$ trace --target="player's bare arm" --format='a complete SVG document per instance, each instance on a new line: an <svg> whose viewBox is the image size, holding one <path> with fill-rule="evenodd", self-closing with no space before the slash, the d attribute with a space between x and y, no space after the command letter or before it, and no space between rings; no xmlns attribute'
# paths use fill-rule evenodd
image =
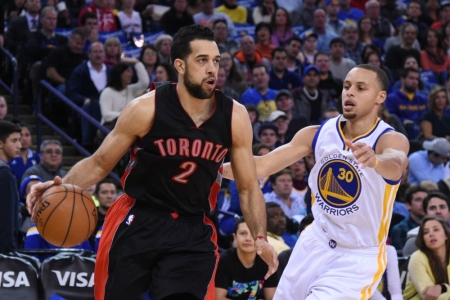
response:
<svg viewBox="0 0 450 300"><path fill-rule="evenodd" d="M310 126L304 128L297 132L291 142L280 147L263 156L254 156L257 178L260 179L264 178L291 165L306 156L312 153L312 141L319 127L320 126ZM224 177L235 181L233 173L232 166L228 163L224 165Z"/></svg>
<svg viewBox="0 0 450 300"><path fill-rule="evenodd" d="M258 236L266 237L267 232L266 229L267 224L265 202L256 176L255 165L251 150L252 130L247 112L243 106L235 102L233 107L232 122L232 126L233 130L232 135L233 143L231 149L231 163L239 194L241 208L247 224L254 238ZM257 253L268 264L269 268L266 278L275 272L278 266L277 255L273 247L266 242L266 240L258 238L255 242Z"/></svg>
<svg viewBox="0 0 450 300"><path fill-rule="evenodd" d="M36 200L47 188L54 184L69 183L74 184L82 188L86 188L94 184L105 177L109 173L138 137L143 137L150 129L154 114L154 91L139 98L134 100L127 105L121 114L114 129L106 137L104 141L97 151L91 156L84 159L75 165L63 179L57 178L53 181L37 184L33 186L30 193L27 197L27 206L30 213L32 213Z"/></svg>
<svg viewBox="0 0 450 300"><path fill-rule="evenodd" d="M347 140L344 142L349 146L358 162L358 163L362 164L362 168L368 167L373 168L384 178L390 180L399 180L407 166L408 162L407 156L409 149L409 143L404 135L394 131L391 131L384 134L379 138L375 151L367 144L358 142L354 144Z"/></svg>

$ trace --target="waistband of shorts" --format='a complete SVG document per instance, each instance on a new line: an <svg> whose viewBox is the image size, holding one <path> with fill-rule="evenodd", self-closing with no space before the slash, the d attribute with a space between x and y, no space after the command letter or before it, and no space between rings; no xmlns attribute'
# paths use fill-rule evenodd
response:
<svg viewBox="0 0 450 300"><path fill-rule="evenodd" d="M356 254L354 255L374 256L378 255L381 247L366 247L356 246L340 243L334 240L327 237L325 232L322 231L319 225L314 226L314 223L311 227L311 234L321 242L331 249L347 253Z"/></svg>
<svg viewBox="0 0 450 300"><path fill-rule="evenodd" d="M134 207L145 211L151 214L165 218L180 221L203 221L205 217L205 213L192 214L180 213L175 211L171 211L168 209L166 209L159 207L152 206L148 204L141 201L136 201Z"/></svg>

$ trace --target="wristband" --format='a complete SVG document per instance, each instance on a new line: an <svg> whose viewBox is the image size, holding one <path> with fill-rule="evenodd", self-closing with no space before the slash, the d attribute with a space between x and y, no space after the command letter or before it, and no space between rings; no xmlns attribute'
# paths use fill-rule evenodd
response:
<svg viewBox="0 0 450 300"><path fill-rule="evenodd" d="M446 285L441 283L440 285L441 287L441 294L442 294L447 292L447 288Z"/></svg>
<svg viewBox="0 0 450 300"><path fill-rule="evenodd" d="M254 240L256 241L258 239L262 239L266 241L267 242L268 242L267 237L263 235L259 235L257 236L256 236Z"/></svg>
<svg viewBox="0 0 450 300"><path fill-rule="evenodd" d="M378 166L379 162L379 161L378 157L375 157L375 166L372 168L376 168Z"/></svg>

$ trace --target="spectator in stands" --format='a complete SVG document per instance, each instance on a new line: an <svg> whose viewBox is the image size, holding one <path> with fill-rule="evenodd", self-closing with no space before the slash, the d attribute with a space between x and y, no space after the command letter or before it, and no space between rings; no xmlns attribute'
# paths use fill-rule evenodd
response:
<svg viewBox="0 0 450 300"><path fill-rule="evenodd" d="M405 200L406 206L409 211L409 216L405 219L393 227L391 235L391 243L398 251L402 250L406 242L407 238L407 233L412 229L420 225L421 222L425 215L423 207L423 200L429 193L423 188L419 186L413 186L406 191Z"/></svg>
<svg viewBox="0 0 450 300"><path fill-rule="evenodd" d="M306 66L310 64L314 64L314 58L317 53L318 53L317 48L317 43L318 35L313 32L309 32L304 34L303 39L304 43L301 58L303 57L303 60L301 60L302 64Z"/></svg>
<svg viewBox="0 0 450 300"><path fill-rule="evenodd" d="M18 241L19 235L19 223L18 186L13 172L7 164L8 161L19 156L21 146L20 139L21 127L8 121L0 121L0 190L1 188L0 199L1 206L0 213L0 254L6 254L18 250L19 245Z"/></svg>
<svg viewBox="0 0 450 300"><path fill-rule="evenodd" d="M170 57L171 48L172 40L173 40L172 36L166 34L162 34L157 38L154 45L158 52L160 62L170 62L171 58Z"/></svg>
<svg viewBox="0 0 450 300"><path fill-rule="evenodd" d="M100 43L96 42L90 45L88 56L90 61L83 63L75 68L69 80L66 85L67 93L68 98L97 120L100 121L101 117L99 101L101 91L106 87L110 72L110 68L103 63L105 58L105 53L103 45ZM87 147L92 148L95 131L94 127L84 118L81 118L81 123L82 145Z"/></svg>
<svg viewBox="0 0 450 300"><path fill-rule="evenodd" d="M331 29L326 26L326 15L323 9L319 8L319 9L314 10L313 15L312 27L301 34L301 38L303 39L311 33L315 33L318 37L316 50L326 52L329 50L329 46L332 39L339 36Z"/></svg>
<svg viewBox="0 0 450 300"><path fill-rule="evenodd" d="M269 70L270 64L269 60L263 57L261 53L256 50L255 42L253 37L249 35L245 35L241 40L241 50L237 51L234 55L235 63L239 69L243 72L246 78L248 84L250 87L252 80L252 70L255 66L255 64L259 64L261 63L265 65Z"/></svg>
<svg viewBox="0 0 450 300"><path fill-rule="evenodd" d="M0 121L5 120L6 117L8 112L8 108L6 99L2 96L0 96Z"/></svg>
<svg viewBox="0 0 450 300"><path fill-rule="evenodd" d="M97 209L98 215L97 223L93 235L89 239L93 249L96 234L99 229L103 226L105 219L106 214L112 204L116 201L117 197L117 188L113 181L109 179L103 179L96 184L94 193L95 197L99 202L99 205Z"/></svg>
<svg viewBox="0 0 450 300"><path fill-rule="evenodd" d="M390 93L385 100L387 110L391 113L397 115L403 123L408 134L409 139L413 139L417 137L420 129L420 119L422 115L427 109L427 100L425 95L418 91L419 77L419 72L415 69L411 68L407 68L402 71L401 78L401 88Z"/></svg>
<svg viewBox="0 0 450 300"><path fill-rule="evenodd" d="M386 108L385 103L383 103L379 106L378 117L388 124L393 127L395 131L399 132L407 136L407 133L404 126L399 118L399 117L394 114L389 113Z"/></svg>
<svg viewBox="0 0 450 300"><path fill-rule="evenodd" d="M293 192L302 198L303 204L304 202L304 198L308 188L307 179L309 175L310 169L309 171L304 157L303 159L299 160L291 165L290 164L289 169L292 173L293 177Z"/></svg>
<svg viewBox="0 0 450 300"><path fill-rule="evenodd" d="M276 48L271 42L272 28L270 24L265 22L261 22L256 25L255 31L257 43L255 48L262 56L270 61L271 61L272 57L272 51Z"/></svg>
<svg viewBox="0 0 450 300"><path fill-rule="evenodd" d="M309 120L310 124L317 125L322 124L322 117L327 109L333 106L331 99L327 92L319 89L318 85L320 81L320 72L318 67L314 65L308 65L303 72L303 77L304 87L294 89L292 93L294 100L294 106L293 111Z"/></svg>
<svg viewBox="0 0 450 300"><path fill-rule="evenodd" d="M97 42L99 41L98 26L98 20L97 15L91 12L87 12L81 17L81 21L82 27L86 33L86 42L84 48L84 52L86 52L87 53L89 48L92 43Z"/></svg>
<svg viewBox="0 0 450 300"><path fill-rule="evenodd" d="M426 76L424 81L420 76L419 78L418 91L419 91L423 94L427 95L431 91L435 84L433 84ZM420 72L421 72L419 65L419 63L415 57L411 55L404 57L402 64L403 68L403 69L410 68L412 68ZM392 88L393 90L398 89L400 89L401 85L401 81L399 80L393 84Z"/></svg>
<svg viewBox="0 0 450 300"><path fill-rule="evenodd" d="M406 57L411 55L415 57L417 61L420 65L420 52L413 48L413 44L416 39L417 35L417 29L414 25L409 23L405 23L402 28L401 36L402 38L402 44L398 45L391 46L386 54L385 60L385 64L391 71L394 79L398 79L402 68L402 61L398 58Z"/></svg>
<svg viewBox="0 0 450 300"><path fill-rule="evenodd" d="M187 0L175 0L172 5L170 9L166 12L164 14L161 19L161 29L164 30L167 34L172 35L176 34L181 27L188 26L194 24L194 20L192 15L187 12Z"/></svg>
<svg viewBox="0 0 450 300"><path fill-rule="evenodd" d="M238 41L237 43L235 39L229 39L228 36L228 30L226 21L223 19L218 19L214 21L212 29L213 29L214 34L214 38L218 46L219 50L219 52L223 52L226 51L232 53L236 52L239 48L239 46Z"/></svg>
<svg viewBox="0 0 450 300"><path fill-rule="evenodd" d="M255 106L251 104L246 104L245 107L248 113L252 127L253 133L253 144L255 144L258 140L258 134L260 126L262 122L259 121L259 113L256 107L257 106Z"/></svg>
<svg viewBox="0 0 450 300"><path fill-rule="evenodd" d="M277 146L278 138L278 128L275 124L267 122L263 123L262 123L259 129L258 138L259 142L265 145L271 149L273 149Z"/></svg>
<svg viewBox="0 0 450 300"><path fill-rule="evenodd" d="M313 14L314 12L317 8L316 1L314 0L304 0L302 5L298 7L291 12L291 18L292 24L297 24L302 25L305 27L303 28L308 28L313 27Z"/></svg>
<svg viewBox="0 0 450 300"><path fill-rule="evenodd" d="M288 124L287 130L285 134L285 143L289 142L298 131L303 128L309 125L309 121L304 117L297 114L292 111L294 106L294 100L292 94L287 90L282 89L278 92L275 99L277 110L283 112L286 116Z"/></svg>
<svg viewBox="0 0 450 300"><path fill-rule="evenodd" d="M407 14L407 22L408 22L414 25L418 28L418 34L417 38L422 46L425 41L426 43L427 36L427 32L429 28L428 25L423 22L420 17L422 16L421 4L419 0L411 0L407 5L406 16Z"/></svg>
<svg viewBox="0 0 450 300"><path fill-rule="evenodd" d="M118 22L117 27L120 28L127 33L129 39L132 39L132 34L139 34L143 32L143 28L142 21L140 14L134 10L134 7L136 0L122 0L121 2L122 6L122 10L116 14L116 21Z"/></svg>
<svg viewBox="0 0 450 300"><path fill-rule="evenodd" d="M230 87L234 90L241 96L245 90L246 91L248 86L246 80L244 80L244 75L241 71L237 66L234 60L232 55L228 52L222 52L221 55L220 66L223 66L227 73L227 78L226 85Z"/></svg>
<svg viewBox="0 0 450 300"><path fill-rule="evenodd" d="M442 193L434 191L435 192L429 192L427 196L423 199L423 209L427 217L435 217L444 220L448 225L450 221L450 201L448 197ZM405 245L403 249L403 256L409 256L418 249L415 243L419 230L419 226L410 230L407 235L407 240Z"/></svg>
<svg viewBox="0 0 450 300"><path fill-rule="evenodd" d="M271 44L277 47L283 47L290 38L293 37L292 24L290 19L289 14L285 8L279 7L272 16L271 21L272 31L271 40Z"/></svg>
<svg viewBox="0 0 450 300"><path fill-rule="evenodd" d="M363 10L351 6L350 4L350 0L339 0L340 5L340 9L338 15L338 17L342 20L347 21L348 19L356 22L357 21L362 17L365 15L363 11Z"/></svg>
<svg viewBox="0 0 450 300"><path fill-rule="evenodd" d="M65 0L66 5L69 11L69 15L70 15L72 19L72 23L74 27L77 27L78 25L78 15L79 17L81 11L86 5L86 1L84 0Z"/></svg>
<svg viewBox="0 0 450 300"><path fill-rule="evenodd" d="M61 142L58 140L53 139L49 139L43 141L40 146L41 162L27 169L22 178L22 182L23 179L32 175L37 175L45 181L53 180L55 176L64 177L67 172L62 166L63 152L63 148Z"/></svg>
<svg viewBox="0 0 450 300"><path fill-rule="evenodd" d="M442 299L448 299L450 296L449 273L448 275L450 246L450 231L447 224L443 220L432 217L425 217L421 225L416 241L419 250L412 254L410 260L408 267L408 277L406 286L403 294L405 299L438 299L438 297Z"/></svg>
<svg viewBox="0 0 450 300"><path fill-rule="evenodd" d="M330 58L331 58L330 63L330 69L333 75L340 80L344 81L347 74L352 68L356 66L355 62L349 58L344 57L346 46L345 40L339 37L332 39L329 46Z"/></svg>
<svg viewBox="0 0 450 300"><path fill-rule="evenodd" d="M358 29L356 25L352 23L349 23L344 25L341 32L346 46L344 57L349 58L354 61L357 65L363 63L362 58L362 54L363 50L366 45L359 40Z"/></svg>
<svg viewBox="0 0 450 300"><path fill-rule="evenodd" d="M156 69L159 64L159 57L157 51L155 47L151 45L145 45L142 49L140 55L139 60L143 63L148 75L149 79L149 84L151 84L155 79L156 73Z"/></svg>
<svg viewBox="0 0 450 300"><path fill-rule="evenodd" d="M293 177L292 173L290 169L284 169L270 176L269 180L270 180L273 191L269 193L265 193L264 196L266 202L273 202L279 204L282 209L284 213L288 218L292 218L297 215L301 214L305 214L306 206L303 200L303 197L300 197L293 189Z"/></svg>
<svg viewBox="0 0 450 300"><path fill-rule="evenodd" d="M278 283L278 277L275 273L266 280L264 278L267 272L267 266L261 258L257 255L253 238L243 217L241 217L236 222L233 238L237 248L231 248L221 253L216 275L215 280L215 299L219 300L232 299L258 299L263 298L267 300L272 300Z"/></svg>
<svg viewBox="0 0 450 300"><path fill-rule="evenodd" d="M366 45L373 45L381 54L383 50L383 42L379 39L374 37L373 31L374 32L371 19L367 16L362 16L357 22L359 41L365 44Z"/></svg>
<svg viewBox="0 0 450 300"><path fill-rule="evenodd" d="M431 26L431 28L439 30L445 24L449 21L450 21L450 1L446 0L442 0L440 4L440 19L434 22Z"/></svg>
<svg viewBox="0 0 450 300"><path fill-rule="evenodd" d="M270 77L269 84L269 88L276 90L286 89L289 90L302 86L302 81L300 77L297 73L289 71L287 68L287 49L279 47L272 50L272 69L269 73Z"/></svg>
<svg viewBox="0 0 450 300"><path fill-rule="evenodd" d="M262 22L270 23L271 22L271 18L278 6L275 0L262 0L260 4L256 7L253 10L252 16L253 20L256 25ZM295 24L295 22L292 23Z"/></svg>
<svg viewBox="0 0 450 300"><path fill-rule="evenodd" d="M17 183L21 182L23 175L27 169L40 163L41 159L40 155L36 152L31 149L32 143L32 139L30 127L27 123L17 123L21 128L21 147L19 156L9 160L8 164L16 177Z"/></svg>
<svg viewBox="0 0 450 300"><path fill-rule="evenodd" d="M427 25L430 25L435 22L440 18L439 14L440 2L439 0L428 0L426 3L426 13L425 15L427 19Z"/></svg>
<svg viewBox="0 0 450 300"><path fill-rule="evenodd" d="M8 29L5 36L5 48L9 50L14 56L20 60L23 59L18 57L22 50L22 48L26 43L28 35L31 32L37 31L39 23L39 12L41 8L41 4L40 0L27 0L25 4L26 8L25 15L16 17L10 20L8 24Z"/></svg>
<svg viewBox="0 0 450 300"><path fill-rule="evenodd" d="M285 48L287 52L287 57L286 66L288 70L295 73L300 75L302 72L302 63L300 59L298 58L300 57L304 58L303 54L301 53L301 49L303 41L299 38L296 36L291 37L286 43Z"/></svg>
<svg viewBox="0 0 450 300"><path fill-rule="evenodd" d="M243 104L251 104L256 106L259 112L260 117L260 121L265 121L270 115L272 111L276 110L276 105L274 100L277 93L277 91L269 88L269 82L270 78L266 66L262 64L256 64L252 70L253 84L254 88L249 89L242 94L240 101Z"/></svg>
<svg viewBox="0 0 450 300"><path fill-rule="evenodd" d="M282 237L286 230L286 216L283 209L281 208L280 204L273 202L266 202L267 226L267 237L269 244L273 246L279 255L283 251L290 248L284 241Z"/></svg>
<svg viewBox="0 0 450 300"><path fill-rule="evenodd" d="M137 93L147 89L149 85L149 79L144 66L143 63L135 59L135 64L134 68L137 74L138 80L136 83L131 84L133 73L133 71L129 64L122 62L115 65L111 70L106 88L101 92L99 101L101 113L101 124L110 123L115 123L121 112L129 102L130 102L135 98Z"/></svg>
<svg viewBox="0 0 450 300"><path fill-rule="evenodd" d="M172 64L165 62L163 62L157 65L155 77L155 82L167 82L165 81L177 82L177 74Z"/></svg>
<svg viewBox="0 0 450 300"><path fill-rule="evenodd" d="M437 182L445 178L445 167L444 165L450 156L450 142L443 138L435 138L434 140L423 142L423 148L426 150L417 151L411 154L408 158L410 167L409 178L409 182L412 184L419 184L425 180L430 180Z"/></svg>
<svg viewBox="0 0 450 300"><path fill-rule="evenodd" d="M227 14L220 12L214 12L214 0L201 0L202 6L201 4L202 11L194 15L193 17L195 24L211 27L213 21L217 19L225 19L228 25L228 29L231 35L232 36L236 36L236 30L233 21L229 18Z"/></svg>
<svg viewBox="0 0 450 300"><path fill-rule="evenodd" d="M436 72L439 75L450 70L450 58L442 45L442 41L439 34L437 30L431 28L426 31L425 40L423 44L423 49L420 54L421 68L426 71L429 70Z"/></svg>
<svg viewBox="0 0 450 300"><path fill-rule="evenodd" d="M283 145L287 143L286 135L288 128L289 122L287 118L287 115L283 112L278 110L274 110L276 111L272 112L267 121L277 126L278 129L277 140L275 147Z"/></svg>
<svg viewBox="0 0 450 300"><path fill-rule="evenodd" d="M327 20L327 24L336 34L340 35L342 34L342 30L347 23L339 18L338 15L340 9L339 0L327 0L326 3Z"/></svg>
<svg viewBox="0 0 450 300"><path fill-rule="evenodd" d="M122 47L118 38L113 37L109 37L104 43L104 48L105 56L104 63L106 66L111 68L116 64L122 60Z"/></svg>
<svg viewBox="0 0 450 300"><path fill-rule="evenodd" d="M317 66L320 72L320 80L318 88L327 92L334 102L336 102L340 99L342 90L343 83L339 78L334 77L330 69L330 59L327 53L319 52L314 57L314 65Z"/></svg>
<svg viewBox="0 0 450 300"><path fill-rule="evenodd" d="M2 7L3 16L4 18L6 14L6 19L2 21L9 21L20 16L24 16L26 9L25 1L23 0L10 0L8 1L3 1L5 2L1 5Z"/></svg>
<svg viewBox="0 0 450 300"><path fill-rule="evenodd" d="M441 86L436 86L431 92L428 96L428 111L422 115L420 124L424 139L429 140L433 139L437 137L441 137L445 138L450 141L450 116L446 113L446 109L449 107L450 103L449 93L445 87Z"/></svg>
<svg viewBox="0 0 450 300"><path fill-rule="evenodd" d="M236 0L224 0L222 5L216 8L216 12L224 13L225 14L230 18L232 22L237 23L247 23L247 10L244 6L238 5Z"/></svg>
<svg viewBox="0 0 450 300"><path fill-rule="evenodd" d="M387 52L391 46L397 45L401 45L402 41L401 34L403 26L407 20L407 16L401 16L396 19L396 20L394 24L395 28L394 34L386 40L384 47L384 52L387 53ZM417 39L416 38L413 44L412 47L413 48L417 50L420 51L420 45Z"/></svg>
<svg viewBox="0 0 450 300"><path fill-rule="evenodd" d="M218 71L216 89L220 90L221 91L226 95L237 101L238 101L240 97L237 92L233 90L233 89L226 85L226 71L224 67L220 66Z"/></svg>
<svg viewBox="0 0 450 300"><path fill-rule="evenodd" d="M118 30L119 28L118 24L116 23L116 19L113 13L106 5L107 0L93 0L91 4L89 4L86 8L82 9L78 17L79 21L79 26L83 26L82 25L81 19L86 12L91 12L99 16L98 23L98 30L102 32L108 32Z"/></svg>
<svg viewBox="0 0 450 300"><path fill-rule="evenodd" d="M376 0L369 0L365 5L367 15L370 19L372 23L373 35L374 37L384 41L387 38L391 36L394 31L394 29L392 25L388 19L380 14L380 3Z"/></svg>
<svg viewBox="0 0 450 300"><path fill-rule="evenodd" d="M384 65L382 58L379 52L377 51L372 51L374 52L370 52L363 58L362 63L367 64L373 65L378 67L385 71L389 79L389 85L391 86L393 80L392 77L390 70Z"/></svg>

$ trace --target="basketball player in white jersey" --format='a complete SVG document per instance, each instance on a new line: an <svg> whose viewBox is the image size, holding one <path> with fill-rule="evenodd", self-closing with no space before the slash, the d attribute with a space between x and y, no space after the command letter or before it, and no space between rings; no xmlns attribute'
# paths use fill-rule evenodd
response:
<svg viewBox="0 0 450 300"><path fill-rule="evenodd" d="M407 165L408 139L378 118L377 113L380 105L385 101L388 79L385 72L376 67L368 65L358 65L347 74L342 90L343 115L328 120L320 126L310 126L299 131L290 143L276 149L265 156L255 157L258 178L262 178L278 171L311 154L315 155L316 163L309 177L309 185L312 191L312 210L315 220L301 235L295 247L278 286L274 299L331 299L336 300L369 299L380 280L386 267L385 244L391 217L395 195L404 170ZM226 165L224 171L225 177L232 178L231 166Z"/></svg>

